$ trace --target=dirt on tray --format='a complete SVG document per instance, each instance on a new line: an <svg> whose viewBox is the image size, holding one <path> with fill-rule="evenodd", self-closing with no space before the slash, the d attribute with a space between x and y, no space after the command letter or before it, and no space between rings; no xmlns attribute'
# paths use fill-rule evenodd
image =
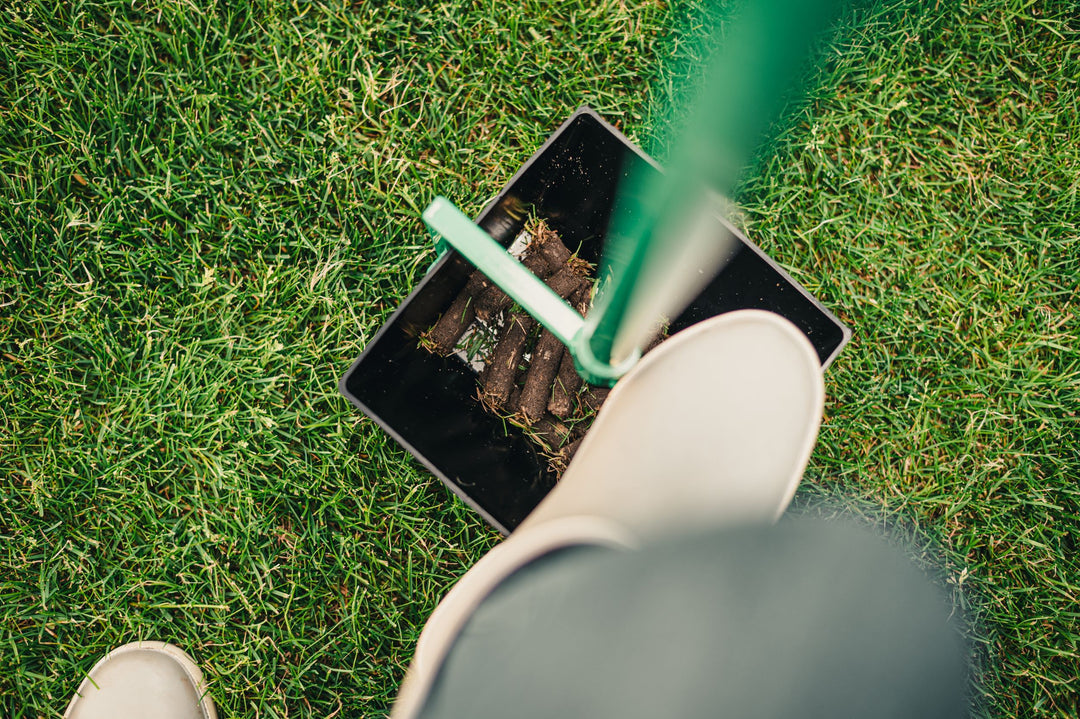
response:
<svg viewBox="0 0 1080 719"><path fill-rule="evenodd" d="M585 384L577 373L570 351L477 269L438 320L421 338L421 346L440 355L457 354L475 366L482 363L478 379L477 397L487 410L521 427L545 457L557 478L561 477L610 390ZM596 269L573 254L543 220L532 220L524 227L527 240L518 259L554 291L584 315L589 311Z"/></svg>

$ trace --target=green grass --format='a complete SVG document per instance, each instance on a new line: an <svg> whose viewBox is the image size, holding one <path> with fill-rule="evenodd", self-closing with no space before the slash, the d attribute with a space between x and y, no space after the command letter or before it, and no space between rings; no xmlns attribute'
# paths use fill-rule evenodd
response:
<svg viewBox="0 0 1080 719"><path fill-rule="evenodd" d="M419 630L440 594L498 538L336 391L336 380L433 259L418 211L438 192L475 212L574 107L585 102L654 148L703 22L697 8L630 0L589 3L379 3L31 2L0 8L0 716L59 716L82 674L108 647L141 638L174 641L200 659L223 717L377 716L392 699ZM979 713L997 717L1070 717L1079 714L1080 363L1077 288L1080 284L1080 22L1074 3L997 0L928 4L901 0L851 14L808 86L810 95L743 193L747 233L856 330L855 340L829 371L825 425L799 501L838 497L929 536L973 617L981 661ZM689 39L669 34L688 17Z"/></svg>

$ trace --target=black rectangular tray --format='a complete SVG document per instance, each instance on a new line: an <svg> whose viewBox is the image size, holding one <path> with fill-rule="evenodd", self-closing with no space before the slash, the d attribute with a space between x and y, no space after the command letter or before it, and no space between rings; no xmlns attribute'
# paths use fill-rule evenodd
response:
<svg viewBox="0 0 1080 719"><path fill-rule="evenodd" d="M477 372L459 356L439 357L418 346L418 337L439 318L475 269L454 250L439 259L370 342L339 383L340 391L406 448L454 492L505 535L514 529L549 491L555 481L548 464L522 430L487 412L477 399ZM659 171L654 162L596 113L583 107L564 123L528 161L475 221L499 243L508 247L521 232L530 214L544 218L570 248L588 262L598 262L619 182L642 163ZM851 336L852 332L758 248L733 228L729 228L741 244L716 278L670 326L671 333L718 314L744 308L767 309L785 317L805 332L826 367Z"/></svg>

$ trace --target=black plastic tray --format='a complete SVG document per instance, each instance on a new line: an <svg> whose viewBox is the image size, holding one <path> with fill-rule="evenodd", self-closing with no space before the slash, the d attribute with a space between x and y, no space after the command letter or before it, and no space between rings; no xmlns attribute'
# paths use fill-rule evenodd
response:
<svg viewBox="0 0 1080 719"><path fill-rule="evenodd" d="M418 346L418 336L433 324L464 285L473 267L453 250L436 263L365 348L339 383L341 392L396 439L462 499L505 535L515 528L555 484L547 463L520 429L488 413L477 400L477 372L459 356L438 357ZM588 108L581 108L548 139L475 221L496 240L508 247L522 230L529 213L543 217L571 249L591 263L599 259L618 184L637 165L657 165L613 127ZM815 347L823 365L828 365L852 335L849 330L750 241L731 228L742 244L718 276L671 325L672 333L709 317L736 309L757 308L773 311L789 319L805 333Z"/></svg>

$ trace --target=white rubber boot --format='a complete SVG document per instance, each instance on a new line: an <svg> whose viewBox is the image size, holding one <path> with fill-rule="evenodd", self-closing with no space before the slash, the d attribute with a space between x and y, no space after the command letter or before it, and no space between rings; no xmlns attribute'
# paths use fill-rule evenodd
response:
<svg viewBox="0 0 1080 719"><path fill-rule="evenodd" d="M632 547L644 539L674 531L776 521L792 499L813 448L821 418L824 393L821 365L812 345L794 325L774 313L750 310L719 315L674 335L648 354L615 386L561 481L507 540L483 557L447 594L426 623L391 715L396 719L414 717L422 707L449 648L477 607L500 582L519 568L557 548L585 544Z"/></svg>
<svg viewBox="0 0 1080 719"><path fill-rule="evenodd" d="M83 681L64 714L64 719L216 719L217 715L200 670L191 658L176 646L162 642L147 641L127 644L113 650L95 664Z"/></svg>
<svg viewBox="0 0 1080 719"><path fill-rule="evenodd" d="M515 534L557 517L582 515L604 517L641 538L677 530L776 521L790 503L814 445L822 412L824 393L821 365L811 344L795 326L778 315L762 311L744 311L721 315L681 331L648 354L613 389L572 462L555 488L518 528Z"/></svg>

